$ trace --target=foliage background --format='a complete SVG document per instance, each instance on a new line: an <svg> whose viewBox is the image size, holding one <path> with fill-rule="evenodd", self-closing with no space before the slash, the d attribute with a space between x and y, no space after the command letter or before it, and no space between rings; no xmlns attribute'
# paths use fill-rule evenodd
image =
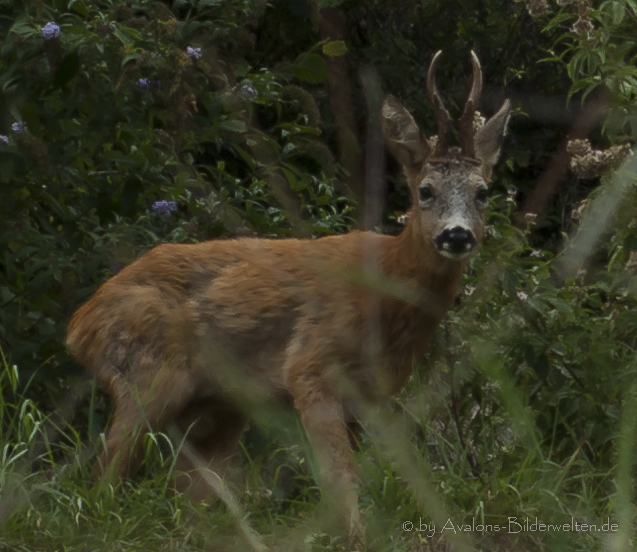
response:
<svg viewBox="0 0 637 552"><path fill-rule="evenodd" d="M410 444L452 514L501 521L509 514L594 520L609 516L621 523L619 534L478 536L476 546L592 550L604 545L618 550L632 538L632 477L634 425L636 311L634 278L637 243L634 175L618 176L610 169L585 180L568 171L566 137L589 137L597 149L632 142L637 136L636 3L632 0L559 2L496 0L350 0L341 2L218 0L130 1L34 0L25 2L0 1L0 132L9 142L0 152L0 345L4 354L0 518L5 524L4 546L15 547L17 535L26 535L27 549L56 549L56 539L71 549L87 547L86 527L108 535L108 547L131 541L147 547L166 534L156 528L164 522L184 548L200 549L206 523L218 534L233 535L232 521L221 506L202 511L144 482L126 488L126 501L96 492L86 481L86 459L110 412L105 398L91 389L63 348L65 328L72 312L107 278L155 244L252 235L317 237L371 223L364 217L367 134L366 92L360 81L362 68L374 67L384 91L401 98L428 134L435 134L433 111L426 98L426 68L435 50L445 50L437 79L452 116L457 117L468 90L470 49L476 50L484 69L483 111L490 116L508 96L516 110L492 188L489 238L465 279L458 303L441 328L430 355L396 403L402 421L411 428ZM242 445L254 480L242 502L264 534L274 535L311 514L319 496L303 453L263 424L254 424ZM387 549L429 550L443 545L401 531L398 519L417 519L424 509L408 479L372 440L363 442L359 463L365 480L364 505ZM398 166L388 157L385 213L370 225L395 234L409 202ZM583 227L597 227L601 238L581 256L575 270L566 261ZM622 199L610 218L595 220L593 207L610 194ZM318 532L307 545L324 549L346 545ZM110 519L110 511L123 519L143 509L133 528ZM165 215L152 209L157 201L175 201L175 209ZM42 30L49 21L59 26L59 36L47 38ZM75 473L59 467L75 457ZM58 520L75 515L75 530ZM44 468L57 474L53 480L41 476Z"/></svg>

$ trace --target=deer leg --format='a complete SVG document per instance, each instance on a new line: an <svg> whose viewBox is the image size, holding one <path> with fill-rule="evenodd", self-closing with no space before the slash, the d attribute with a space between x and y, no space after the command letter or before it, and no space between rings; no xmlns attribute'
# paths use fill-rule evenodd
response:
<svg viewBox="0 0 637 552"><path fill-rule="evenodd" d="M143 458L143 437L150 430L160 430L179 412L194 393L194 387L190 373L176 368L171 370L167 368L161 370L151 379L145 380L141 378L133 384L127 382L120 376L114 377L110 383L111 391L116 403L114 416L106 435L106 447L100 458L100 466L105 473L113 474L120 478L129 477L135 474Z"/></svg>
<svg viewBox="0 0 637 552"><path fill-rule="evenodd" d="M354 418L348 419L346 423L350 445L353 450L360 451L360 440L362 432L362 426L358 420Z"/></svg>
<svg viewBox="0 0 637 552"><path fill-rule="evenodd" d="M323 500L336 500L341 519L346 521L351 537L362 537L364 532L358 509L358 477L353 463L347 427L343 412L342 402L335 394L328 383L318 374L308 375L305 369L296 378L290 373L290 388L305 431L317 461L323 491Z"/></svg>
<svg viewBox="0 0 637 552"><path fill-rule="evenodd" d="M100 456L98 467L100 472L114 475L119 479L126 478L135 473L139 464L141 448L137 443L143 421L142 409L128 392L126 396L119 396L115 398L116 403L113 418L106 434L106 445Z"/></svg>
<svg viewBox="0 0 637 552"><path fill-rule="evenodd" d="M177 420L177 425L182 435L186 434L186 441L185 446L189 447L205 464L197 465L182 452L178 458L175 470L177 474L175 484L178 491L188 493L191 499L196 501L204 499L215 493L202 475L202 470L209 469L221 476L225 473L231 463L236 448L247 423L247 417L237 409L229 405L216 403L212 401L186 409Z"/></svg>

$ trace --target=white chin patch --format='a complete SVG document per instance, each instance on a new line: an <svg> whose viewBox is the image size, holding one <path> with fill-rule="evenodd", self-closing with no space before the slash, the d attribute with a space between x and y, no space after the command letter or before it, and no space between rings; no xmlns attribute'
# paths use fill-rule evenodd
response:
<svg viewBox="0 0 637 552"><path fill-rule="evenodd" d="M440 255L446 258L456 260L461 260L466 258L470 256L473 252L473 250L468 251L461 253L453 253L449 251L436 249ZM470 248L470 244L468 244ZM444 244L447 245L449 244ZM447 249L449 248L444 248Z"/></svg>

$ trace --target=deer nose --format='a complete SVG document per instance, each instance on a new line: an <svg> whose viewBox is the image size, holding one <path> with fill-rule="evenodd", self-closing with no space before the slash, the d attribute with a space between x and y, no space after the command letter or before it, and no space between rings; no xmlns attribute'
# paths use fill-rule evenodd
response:
<svg viewBox="0 0 637 552"><path fill-rule="evenodd" d="M454 255L462 255L470 252L476 245L476 239L470 230L457 226L450 229L446 229L441 232L435 241L436 248L443 253Z"/></svg>

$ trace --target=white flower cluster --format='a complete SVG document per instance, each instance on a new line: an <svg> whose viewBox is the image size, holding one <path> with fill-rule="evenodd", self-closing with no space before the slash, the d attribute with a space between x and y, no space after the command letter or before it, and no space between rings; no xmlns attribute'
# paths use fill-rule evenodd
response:
<svg viewBox="0 0 637 552"><path fill-rule="evenodd" d="M549 7L546 0L530 0L527 5L528 11L531 16L537 16L541 15L547 11Z"/></svg>
<svg viewBox="0 0 637 552"><path fill-rule="evenodd" d="M474 134L482 128L486 124L486 119L480 112L476 110L474 116L473 126L473 130ZM433 135L430 137L424 137L431 151L435 149L436 144L438 140L438 135Z"/></svg>
<svg viewBox="0 0 637 552"><path fill-rule="evenodd" d="M567 146L567 150L570 157L570 169L580 178L595 178L616 167L631 153L631 147L627 144L613 146L606 150L592 150L589 140L570 140Z"/></svg>
<svg viewBox="0 0 637 552"><path fill-rule="evenodd" d="M555 0L559 7L571 6L566 10L577 15L577 19L570 30L573 34L590 41L595 37L594 32L595 28L589 17L588 10L593 8L591 0ZM549 8L548 0L525 0L528 12L532 16L540 16L547 12ZM514 0L518 2L522 0Z"/></svg>
<svg viewBox="0 0 637 552"><path fill-rule="evenodd" d="M481 129L485 124L486 120L484 116L478 111L475 111L474 117L473 128L474 133L475 133Z"/></svg>
<svg viewBox="0 0 637 552"><path fill-rule="evenodd" d="M632 251L628 260L625 266L625 268L631 275L636 276L637 274L637 253L636 251Z"/></svg>
<svg viewBox="0 0 637 552"><path fill-rule="evenodd" d="M406 225L408 223L409 217L409 212L407 212L397 217L397 222L402 225Z"/></svg>
<svg viewBox="0 0 637 552"><path fill-rule="evenodd" d="M589 199L585 199L575 204L576 205L572 208L571 215L572 219L578 222L582 220L585 213L590 203Z"/></svg>
<svg viewBox="0 0 637 552"><path fill-rule="evenodd" d="M582 15L584 16L580 16L570 29L573 33L583 38L590 40L594 37L593 30L594 32L594 25L586 15Z"/></svg>

